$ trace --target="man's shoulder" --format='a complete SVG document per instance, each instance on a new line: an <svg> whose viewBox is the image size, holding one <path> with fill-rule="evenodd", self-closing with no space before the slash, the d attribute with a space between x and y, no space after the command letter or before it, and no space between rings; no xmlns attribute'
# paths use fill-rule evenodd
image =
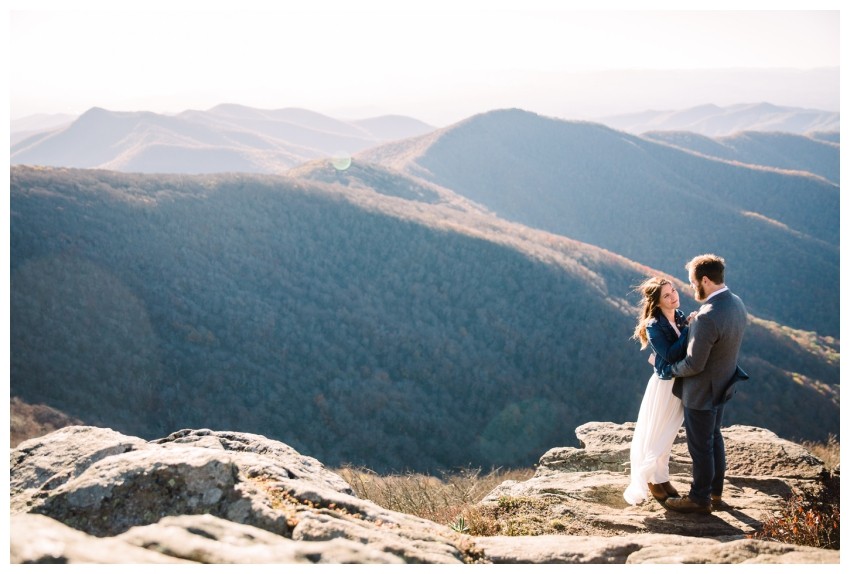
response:
<svg viewBox="0 0 850 574"><path fill-rule="evenodd" d="M718 326L725 325L731 320L737 320L740 316L746 318L747 311L740 297L729 291L725 291L707 301L702 307L696 319L701 319L705 323L711 322Z"/></svg>
<svg viewBox="0 0 850 574"><path fill-rule="evenodd" d="M741 298L728 289L726 289L721 292L711 297L703 306L712 309L724 308L729 305L743 305Z"/></svg>
<svg viewBox="0 0 850 574"><path fill-rule="evenodd" d="M742 298L735 294L731 292L730 292L732 299L742 306L744 305Z"/></svg>
<svg viewBox="0 0 850 574"><path fill-rule="evenodd" d="M748 312L746 307L741 298L733 294L732 298L737 309L739 315L741 315L744 322L748 322Z"/></svg>
<svg viewBox="0 0 850 574"><path fill-rule="evenodd" d="M718 306L733 306L737 307L744 308L744 304L742 299L739 296L732 292L728 290L718 295L717 299L716 297Z"/></svg>

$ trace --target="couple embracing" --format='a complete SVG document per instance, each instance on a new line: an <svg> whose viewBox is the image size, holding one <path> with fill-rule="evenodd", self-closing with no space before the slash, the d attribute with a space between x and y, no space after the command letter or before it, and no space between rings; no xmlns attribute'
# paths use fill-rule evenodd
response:
<svg viewBox="0 0 850 574"><path fill-rule="evenodd" d="M738 355L747 321L747 313L742 300L725 286L725 261L719 256L707 254L695 257L686 265L690 282L701 308L687 317L679 309L679 297L672 282L660 277L652 277L639 286L642 297L641 309L634 335L644 349L649 345L654 353L649 357L655 371L648 383L640 408L630 451L631 473L630 484L624 493L625 500L631 504L643 502L650 494L667 509L680 512L708 514L721 505L726 466L725 453L721 427L725 403L735 392L734 383L749 377L737 366ZM684 421L689 452L692 459L692 482L689 492L682 496L670 482L668 465L673 442Z"/></svg>

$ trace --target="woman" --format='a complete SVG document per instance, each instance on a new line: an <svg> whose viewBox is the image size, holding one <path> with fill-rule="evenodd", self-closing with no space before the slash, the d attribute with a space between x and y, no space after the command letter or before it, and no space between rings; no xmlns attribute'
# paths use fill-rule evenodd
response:
<svg viewBox="0 0 850 574"><path fill-rule="evenodd" d="M685 357L687 342L687 326L689 321L679 309L679 298L675 288L669 280L659 277L652 277L643 282L636 290L643 294L638 321L633 337L641 343L641 349L651 346L653 353L649 361L654 364L655 372L649 380L640 408L630 450L631 474L630 484L624 493L625 500L632 505L646 501L649 493L663 505L668 497L679 497L678 491L670 484L668 463L673 442L683 421L683 408L681 400L672 393L673 379L663 379L659 376L665 364L675 362Z"/></svg>

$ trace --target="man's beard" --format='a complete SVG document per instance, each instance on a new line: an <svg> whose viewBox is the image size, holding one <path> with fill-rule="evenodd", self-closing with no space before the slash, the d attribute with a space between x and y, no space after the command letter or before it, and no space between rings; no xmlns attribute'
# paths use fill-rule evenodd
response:
<svg viewBox="0 0 850 574"><path fill-rule="evenodd" d="M696 287L697 295L697 301L701 302L706 300L706 293L704 287L702 283L698 283Z"/></svg>

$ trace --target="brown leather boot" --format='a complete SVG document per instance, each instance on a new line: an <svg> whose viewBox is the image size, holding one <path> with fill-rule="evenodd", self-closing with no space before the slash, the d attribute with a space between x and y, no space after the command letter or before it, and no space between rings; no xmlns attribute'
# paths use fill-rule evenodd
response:
<svg viewBox="0 0 850 574"><path fill-rule="evenodd" d="M663 488L666 492L668 497L678 497L680 496L678 492L669 481L657 485Z"/></svg>
<svg viewBox="0 0 850 574"><path fill-rule="evenodd" d="M669 498L666 502L665 508L678 512L687 513L712 514L712 505L710 501L706 503L700 503L693 500L688 496L678 498Z"/></svg>
<svg viewBox="0 0 850 574"><path fill-rule="evenodd" d="M663 486L659 484L648 483L648 487L651 494L659 503L663 503L667 500L668 496L667 492Z"/></svg>

